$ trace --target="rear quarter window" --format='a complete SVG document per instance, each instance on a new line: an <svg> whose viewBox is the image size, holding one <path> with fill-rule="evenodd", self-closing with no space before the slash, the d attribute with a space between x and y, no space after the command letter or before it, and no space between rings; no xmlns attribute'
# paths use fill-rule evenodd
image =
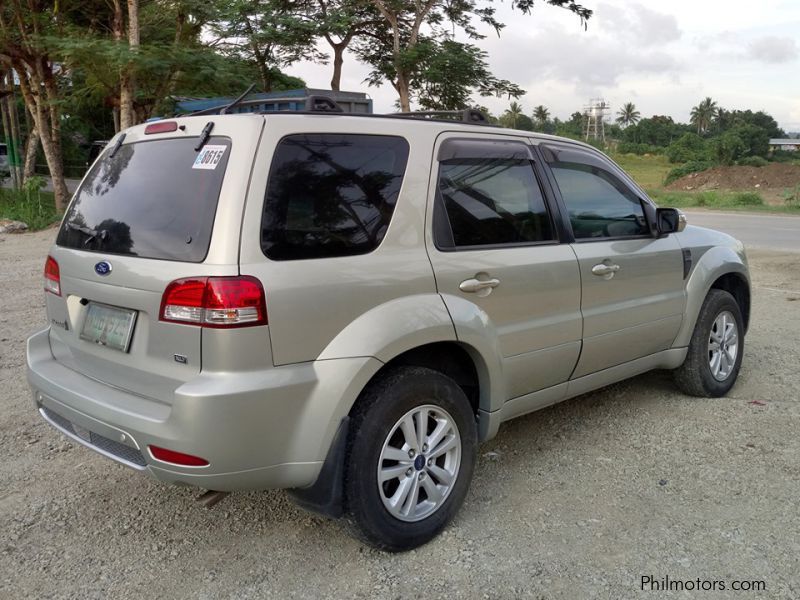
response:
<svg viewBox="0 0 800 600"><path fill-rule="evenodd" d="M261 246L265 255L272 260L308 259L365 254L377 248L385 236L397 201L406 167L409 149L407 141L401 137L391 136L347 134L299 134L285 137L278 143L270 170L261 227Z"/></svg>

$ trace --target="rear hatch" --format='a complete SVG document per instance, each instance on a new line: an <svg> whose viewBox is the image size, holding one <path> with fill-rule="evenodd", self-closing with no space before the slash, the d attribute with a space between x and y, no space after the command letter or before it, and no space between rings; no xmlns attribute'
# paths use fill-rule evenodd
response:
<svg viewBox="0 0 800 600"><path fill-rule="evenodd" d="M239 115L183 118L154 129L163 133L148 133L141 125L112 140L84 178L68 209L51 253L60 293L46 293L51 345L54 357L64 365L94 379L142 396L169 403L175 388L200 372L202 328L159 319L165 290L176 279L238 275L238 238L243 205L263 118ZM212 128L210 137L202 132Z"/></svg>

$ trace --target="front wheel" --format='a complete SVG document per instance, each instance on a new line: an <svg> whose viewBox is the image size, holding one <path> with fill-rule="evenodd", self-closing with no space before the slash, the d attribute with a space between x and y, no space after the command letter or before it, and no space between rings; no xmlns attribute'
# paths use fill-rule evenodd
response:
<svg viewBox="0 0 800 600"><path fill-rule="evenodd" d="M374 547L391 551L409 550L428 542L440 532L457 512L463 502L471 480L476 456L477 437L475 417L467 397L452 379L436 371L418 367L399 367L383 375L365 390L353 414L345 484L347 520L356 535Z"/></svg>
<svg viewBox="0 0 800 600"><path fill-rule="evenodd" d="M744 330L740 307L732 295L724 290L711 289L701 308L690 343L686 359L683 365L675 370L675 381L680 390L689 395L705 397L719 397L725 395L735 383L741 366L744 347Z"/></svg>

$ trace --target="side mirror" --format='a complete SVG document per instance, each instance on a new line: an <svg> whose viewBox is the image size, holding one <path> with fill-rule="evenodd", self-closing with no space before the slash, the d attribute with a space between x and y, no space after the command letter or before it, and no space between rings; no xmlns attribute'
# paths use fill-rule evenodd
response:
<svg viewBox="0 0 800 600"><path fill-rule="evenodd" d="M664 235L672 233L682 232L685 228L687 221L684 213L677 209L671 208L658 208L656 211L656 221L659 234Z"/></svg>

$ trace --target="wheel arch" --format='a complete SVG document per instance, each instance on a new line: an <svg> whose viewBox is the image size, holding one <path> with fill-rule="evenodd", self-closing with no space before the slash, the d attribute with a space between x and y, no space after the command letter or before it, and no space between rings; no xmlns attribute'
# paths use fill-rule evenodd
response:
<svg viewBox="0 0 800 600"><path fill-rule="evenodd" d="M733 248L726 246L717 246L704 253L692 271L686 285L687 300L683 322L672 347L688 347L703 302L711 289L719 289L730 292L740 305L745 323L745 331L749 323L751 299L750 284L748 268L742 257Z"/></svg>

